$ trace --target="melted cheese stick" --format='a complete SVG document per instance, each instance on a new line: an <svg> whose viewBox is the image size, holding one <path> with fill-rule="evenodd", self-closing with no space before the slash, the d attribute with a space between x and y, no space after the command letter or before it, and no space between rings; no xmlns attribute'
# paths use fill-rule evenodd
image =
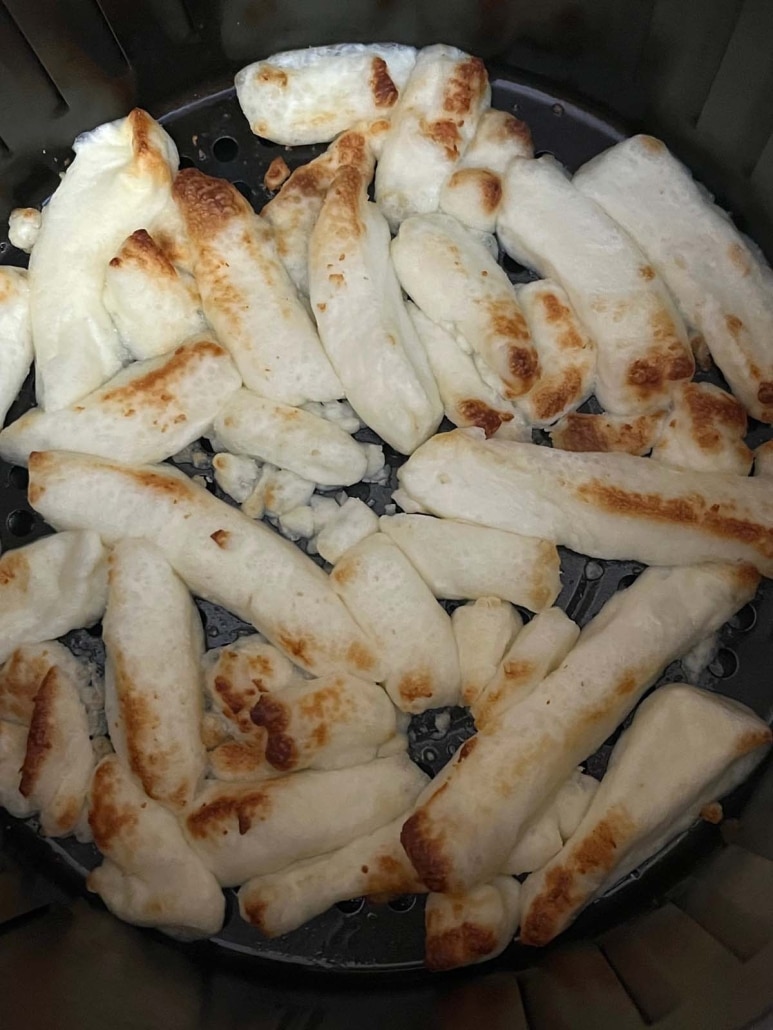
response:
<svg viewBox="0 0 773 1030"><path fill-rule="evenodd" d="M644 456L651 451L663 432L667 412L661 411L637 416L621 416L602 414L569 413L552 426L549 433L553 446L559 449L576 452L622 452L637 456Z"/></svg>
<svg viewBox="0 0 773 1030"><path fill-rule="evenodd" d="M201 295L204 314L224 346L229 350L247 387L260 394L283 403L298 405L310 400L329 401L343 396L343 389L323 351L313 324L280 260L272 228L256 214L234 186L222 179L211 178L194 169L186 169L175 178L174 195L195 251L194 273Z"/></svg>
<svg viewBox="0 0 773 1030"><path fill-rule="evenodd" d="M8 411L23 385L32 364L33 350L30 322L27 270L4 266L0 271L0 426L2 426Z"/></svg>
<svg viewBox="0 0 773 1030"><path fill-rule="evenodd" d="M190 336L204 332L207 326L200 310L201 300L196 285L190 275L179 272L145 229L139 229L127 238L106 269L103 302L119 333L122 342L133 358L141 360L160 356L172 350Z"/></svg>
<svg viewBox="0 0 773 1030"><path fill-rule="evenodd" d="M312 234L309 253L310 297L323 345L344 386L347 398L360 418L398 451L409 454L434 432L443 416L442 404L423 349L409 318L390 259L388 226L376 206L367 201L366 178L353 166L340 170L329 191Z"/></svg>
<svg viewBox="0 0 773 1030"><path fill-rule="evenodd" d="M398 476L402 489L419 509L446 518L453 518L529 535L537 534L589 556L610 559L633 559L656 565L678 565L720 560L752 563L765 575L773 575L773 485L764 479L672 469L650 459L621 454L579 454L510 441L486 440L478 430L455 430L431 439L401 467Z"/></svg>
<svg viewBox="0 0 773 1030"><path fill-rule="evenodd" d="M530 130L527 125L508 112L489 108L482 114L472 141L459 162L456 170L446 180L440 194L439 209L455 218L463 224L479 231L494 233L496 224L496 219L502 195L501 177L510 161L516 157L532 158L534 153Z"/></svg>
<svg viewBox="0 0 773 1030"><path fill-rule="evenodd" d="M10 462L26 466L31 451L54 450L77 451L137 464L162 461L199 438L211 425L218 412L240 385L240 377L227 352L207 336L183 344L170 354L131 364L102 386L76 403L50 412L36 407L0 432L0 456Z"/></svg>
<svg viewBox="0 0 773 1030"><path fill-rule="evenodd" d="M391 248L394 265L403 288L423 312L434 321L448 328L470 348L501 380L503 393L511 399L529 391L539 372L538 358L514 290L506 274L483 245L451 216L436 214L413 217L404 222Z"/></svg>
<svg viewBox="0 0 773 1030"><path fill-rule="evenodd" d="M769 348L773 329L773 273L756 249L748 245L733 223L662 142L649 136L637 136L619 143L581 168L574 178L577 189L601 206L635 239L675 297L686 319L699 331L732 390L752 416L766 422L773 422L773 357Z"/></svg>
<svg viewBox="0 0 773 1030"><path fill-rule="evenodd" d="M428 897L425 912L425 963L429 969L436 971L448 970L493 959L503 951L512 940L519 924L521 885L511 877L499 876L488 883L475 886L467 891L452 895L432 893Z"/></svg>
<svg viewBox="0 0 773 1030"><path fill-rule="evenodd" d="M388 670L385 688L397 707L413 714L435 707L458 703L460 680L457 650L449 617L435 599L419 573L399 548L382 532L367 537L346 552L336 564L330 576L331 584L353 617L375 643L379 664Z"/></svg>
<svg viewBox="0 0 773 1030"><path fill-rule="evenodd" d="M391 44L339 44L283 52L249 65L238 72L235 78L237 98L253 132L258 136L289 146L325 142L359 121L389 117L416 61L416 52L413 47Z"/></svg>
<svg viewBox="0 0 773 1030"><path fill-rule="evenodd" d="M526 319L539 360L540 376L528 392L519 398L518 407L530 423L539 426L548 425L584 402L593 390L596 371L596 347L577 317L565 292L558 284L546 279L520 286L517 291L518 302Z"/></svg>
<svg viewBox="0 0 773 1030"><path fill-rule="evenodd" d="M597 346L596 394L604 409L616 414L638 414L666 406L672 385L693 376L694 362L685 326L665 285L633 241L598 205L577 190L554 159L546 157L535 160L515 159L504 176L505 189L497 224L499 240L509 255L557 281L565 290L576 313Z"/></svg>
<svg viewBox="0 0 773 1030"><path fill-rule="evenodd" d="M446 599L476 599L492 595L538 612L550 606L560 591L560 561L554 545L544 540L507 533L448 519L436 519L417 514L400 514L380 517L379 527L405 554L421 575L436 597Z"/></svg>
<svg viewBox="0 0 773 1030"><path fill-rule="evenodd" d="M747 566L706 565L675 569L647 569L630 588L615 595L585 629L561 666L548 676L528 698L508 709L498 724L483 729L461 747L437 785L431 786L402 830L402 842L418 874L431 890L450 892L464 890L499 873L527 823L581 761L602 744L668 664L719 627L753 596L760 578Z"/></svg>
<svg viewBox="0 0 773 1030"><path fill-rule="evenodd" d="M72 629L93 625L104 612L106 593L106 574L105 549L95 532L72 532L49 536L24 547L5 552L0 559L0 661L4 661L20 644L42 642L63 635Z"/></svg>
<svg viewBox="0 0 773 1030"><path fill-rule="evenodd" d="M262 461L287 469L308 480L326 486L346 486L360 481L366 472L367 462L365 451L353 437L329 420L307 411L267 399L245 389L240 389L221 406L214 423L214 430L220 445L232 453L257 457Z"/></svg>
<svg viewBox="0 0 773 1030"><path fill-rule="evenodd" d="M30 259L29 276L31 324L35 355L37 401L46 411L65 407L90 393L118 371L124 354L120 339L102 300L106 267L129 234L148 225L168 201L179 155L169 135L144 111L136 109L123 119L106 124L80 136L74 143L75 157L42 214L41 228Z"/></svg>
<svg viewBox="0 0 773 1030"><path fill-rule="evenodd" d="M309 295L309 242L326 195L336 175L343 167L354 166L368 182L372 179L375 165L371 143L372 133L365 128L343 132L328 148L325 152L305 165L295 169L276 196L259 213L274 228L278 254L298 290L305 295Z"/></svg>
<svg viewBox="0 0 773 1030"><path fill-rule="evenodd" d="M287 933L323 912L337 902L360 896L423 893L427 890L418 879L400 843L400 830L405 816L401 816L391 822L333 852L291 866L279 872L251 879L241 887L238 897L240 912L245 921L258 928L265 936L274 937Z"/></svg>
<svg viewBox="0 0 773 1030"><path fill-rule="evenodd" d="M341 670L378 679L384 674L377 666L374 651L331 588L326 574L295 546L217 498L178 471L165 467L131 467L92 457L46 451L30 457L30 501L57 529L90 525L110 543L127 536L141 536L155 543L192 593L219 604L255 625L267 638L300 665L315 673Z"/></svg>
<svg viewBox="0 0 773 1030"><path fill-rule="evenodd" d="M441 397L446 417L455 425L461 427L475 426L484 430L488 437L497 433L502 437L513 439L531 439L531 433L519 411L481 377L472 355L466 352L449 331L430 319L419 307L409 301L407 308L419 338L424 348Z"/></svg>
<svg viewBox="0 0 773 1030"><path fill-rule="evenodd" d="M106 658L105 685L109 731L116 753L140 781L149 797L179 809L191 802L204 772L205 759L199 731L202 709L200 661L203 650L203 631L199 615L187 589L154 545L140 539L122 539L110 554L108 599L103 624Z"/></svg>
<svg viewBox="0 0 773 1030"><path fill-rule="evenodd" d="M495 726L509 708L521 702L533 692L546 676L559 666L576 642L580 632L579 628L560 608L549 608L539 614L521 630L500 663L494 675L470 707L478 730L488 726Z"/></svg>
<svg viewBox="0 0 773 1030"><path fill-rule="evenodd" d="M265 755L271 766L281 772L304 769L337 769L363 764L376 758L381 745L393 737L397 730L395 709L382 687L364 680L340 674L333 674L326 677L290 685L277 694L265 693L251 712L252 721L267 732Z"/></svg>
<svg viewBox="0 0 773 1030"><path fill-rule="evenodd" d="M393 116L390 130L384 140L376 172L375 191L376 200L394 231L408 215L437 210L443 184L474 137L482 113L490 104L491 92L485 67L481 61L453 47L437 44L421 50Z"/></svg>
<svg viewBox="0 0 773 1030"><path fill-rule="evenodd" d="M744 408L733 396L711 383L687 383L679 387L673 394L673 408L652 451L652 459L674 467L709 472L713 471L747 476L751 470L753 454L744 441L747 429L747 420Z"/></svg>
<svg viewBox="0 0 773 1030"><path fill-rule="evenodd" d="M252 877L275 872L303 859L327 853L390 822L413 803L426 782L426 777L406 755L396 755L353 768L330 771L303 771L258 784L213 784L205 788L183 822L188 841L223 886L235 886Z"/></svg>
<svg viewBox="0 0 773 1030"><path fill-rule="evenodd" d="M459 658L461 682L461 703L467 706L474 704L488 684L494 677L506 651L522 628L523 621L519 613L510 604L495 597L484 597L456 608L451 617Z"/></svg>
<svg viewBox="0 0 773 1030"><path fill-rule="evenodd" d="M94 773L90 795L89 822L95 842L106 859L87 879L87 887L99 895L111 911L120 918L140 926L154 926L183 939L211 936L221 928L225 914L224 897L217 882L186 842L175 816L162 805L150 799L115 755L102 760Z"/></svg>
<svg viewBox="0 0 773 1030"><path fill-rule="evenodd" d="M605 775L583 820L560 853L524 884L521 942L543 946L561 932L587 903L654 854L696 820L705 806L718 800L745 779L769 749L773 736L769 727L749 709L735 701L681 683L662 687L643 703L631 725L616 744Z"/></svg>
<svg viewBox="0 0 773 1030"><path fill-rule="evenodd" d="M94 764L86 711L79 696L77 683L62 667L53 666L36 693L19 785L20 793L40 815L41 829L45 836L66 836L76 829L83 810Z"/></svg>

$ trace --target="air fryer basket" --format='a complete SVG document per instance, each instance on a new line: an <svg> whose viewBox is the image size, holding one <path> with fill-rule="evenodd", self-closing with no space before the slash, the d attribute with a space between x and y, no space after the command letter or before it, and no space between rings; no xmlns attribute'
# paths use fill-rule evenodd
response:
<svg viewBox="0 0 773 1030"><path fill-rule="evenodd" d="M83 895L82 874L97 858L93 849L65 842L51 846L11 819L0 821L0 1027L174 1026L219 1028L228 1025L293 1028L350 1026L467 1027L481 1021L501 1027L741 1027L773 1005L773 829L773 768L733 797L722 829L701 826L585 915L563 940L543 953L515 947L485 969L427 979L420 971L423 902L397 898L390 906L345 903L285 938L265 943L234 915L215 943L179 949L158 935L122 925ZM755 53L771 36L773 11L758 3L546 3L538 16L525 4L442 7L361 3L344 18L334 5L297 2L294 9L253 2L105 2L28 3L5 0L0 13L0 216L17 203L39 203L53 190L75 133L141 103L163 117L186 163L233 180L258 209L265 200L262 173L277 150L252 137L228 86L231 71L247 60L283 47L345 39L395 38L420 44L443 38L490 58L496 106L514 110L532 126L537 150L553 152L573 169L622 134L614 118L590 113L595 101L663 136L736 211L770 253L773 227L773 114L761 104L773 72ZM699 682L739 698L770 719L773 701L767 675L773 591L768 587L723 630L720 651ZM640 570L636 563L597 563L565 552L561 604L581 624ZM30 541L48 530L25 502L25 471L0 465L0 537L4 548ZM431 713L412 726L412 755L437 770L472 727L457 709L442 736ZM202 603L210 646L231 641L245 627ZM72 633L72 649L100 659L99 635ZM576 104L565 97L567 81L592 100ZM297 148L288 158L293 166L320 148ZM610 744L592 759L591 772L602 772ZM22 256L2 241L2 260L18 264ZM378 508L388 501L388 489L368 487ZM11 417L31 402L30 385ZM514 280L530 277L522 268L508 267ZM663 678L684 678L677 662ZM721 147L722 126L731 145ZM694 35L701 31L700 61Z"/></svg>

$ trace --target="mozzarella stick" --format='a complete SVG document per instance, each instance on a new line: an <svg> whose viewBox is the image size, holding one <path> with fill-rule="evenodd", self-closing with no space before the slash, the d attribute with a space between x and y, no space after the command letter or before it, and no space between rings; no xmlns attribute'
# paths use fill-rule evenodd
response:
<svg viewBox="0 0 773 1030"><path fill-rule="evenodd" d="M565 292L558 284L549 280L540 280L518 287L517 297L528 326L539 361L540 373L538 380L518 401L518 407L532 425L544 426L552 423L584 402L593 390L596 371L596 346L577 317Z"/></svg>
<svg viewBox="0 0 773 1030"><path fill-rule="evenodd" d="M461 684L461 703L467 706L472 705L495 675L502 657L523 626L523 621L519 613L508 603L496 597L484 597L459 607L453 612L451 619L459 657Z"/></svg>
<svg viewBox="0 0 773 1030"><path fill-rule="evenodd" d="M282 653L268 643L258 634L238 638L233 644L208 651L203 660L204 684L213 707L228 721L229 729L238 737L248 741L265 742L265 731L252 721L249 713L264 693L272 693L284 688L293 681L295 674L292 664Z"/></svg>
<svg viewBox="0 0 773 1030"><path fill-rule="evenodd" d="M330 576L331 585L376 647L378 664L388 670L384 685L396 706L402 710L414 714L436 707L458 703L460 676L456 646L449 617L433 596L428 586L402 551L382 532L367 537L346 552L336 564Z"/></svg>
<svg viewBox="0 0 773 1030"><path fill-rule="evenodd" d="M425 964L433 971L448 970L489 960L499 955L512 940L518 927L521 909L520 899L521 885L512 877L498 876L488 883L476 885L467 891L451 895L432 893L428 897L425 912Z"/></svg>
<svg viewBox="0 0 773 1030"><path fill-rule="evenodd" d="M535 160L514 159L505 174L503 198L496 228L501 244L510 256L556 281L565 289L573 308L597 347L596 395L604 409L616 414L640 414L666 406L673 384L692 378L695 364L684 324L664 283L630 237L598 205L577 190L553 158L545 157Z"/></svg>
<svg viewBox="0 0 773 1030"><path fill-rule="evenodd" d="M439 209L466 225L479 231L494 233L502 194L501 177L510 161L515 157L533 158L534 153L530 130L527 125L508 112L489 108L481 115L474 137L455 170L444 183L440 194Z"/></svg>
<svg viewBox="0 0 773 1030"><path fill-rule="evenodd" d="M685 383L673 393L673 408L652 451L652 459L674 467L709 472L733 473L746 477L751 470L753 454L744 441L747 430L747 421L745 409L733 396L711 383Z"/></svg>
<svg viewBox="0 0 773 1030"><path fill-rule="evenodd" d="M660 437L666 421L667 411L661 411L637 416L626 416L572 412L564 416L549 429L549 434L554 447L564 450L578 452L623 452L640 457L649 453Z"/></svg>
<svg viewBox="0 0 773 1030"><path fill-rule="evenodd" d="M494 675L470 707L478 731L487 726L495 726L509 708L521 702L535 690L545 677L558 667L575 644L580 633L579 627L559 608L549 608L539 614L522 629L502 659Z"/></svg>
<svg viewBox="0 0 773 1030"><path fill-rule="evenodd" d="M353 165L369 183L373 176L375 164L371 143L372 133L365 127L344 132L320 155L308 163L295 169L276 196L259 213L274 228L278 254L297 289L304 295L309 295L309 242L327 192L340 168Z"/></svg>
<svg viewBox="0 0 773 1030"><path fill-rule="evenodd" d="M139 229L128 237L106 268L103 302L117 329L122 342L133 358L143 360L159 356L172 350L189 337L204 332L207 327L200 309L201 301L195 282L188 274L179 272L145 229Z"/></svg>
<svg viewBox="0 0 773 1030"><path fill-rule="evenodd" d="M251 879L241 887L238 896L240 913L244 919L268 937L275 937L287 933L325 911L338 902L365 895L383 895L427 892L418 879L400 843L400 830L405 816L400 816L389 823L333 852L291 866L279 872Z"/></svg>
<svg viewBox="0 0 773 1030"><path fill-rule="evenodd" d="M395 708L382 687L364 680L341 674L332 675L290 685L277 694L265 693L251 712L252 721L267 732L265 752L269 764L281 772L304 769L337 769L363 764L376 758L380 746L393 737L397 731Z"/></svg>
<svg viewBox="0 0 773 1030"><path fill-rule="evenodd" d="M410 453L437 429L443 414L442 404L424 351L408 315L390 259L388 225L376 206L367 201L366 178L354 167L345 167L338 173L328 193L311 237L309 253L310 297L323 345L345 388L346 395L357 415L389 444L401 453Z"/></svg>
<svg viewBox="0 0 773 1030"><path fill-rule="evenodd" d="M99 895L110 910L119 918L137 925L157 927L174 936L186 939L209 936L221 929L225 914L224 897L217 882L186 842L175 816L162 805L149 798L115 755L103 759L95 770L90 791L89 823L97 846L105 857L104 863L89 874L86 886Z"/></svg>
<svg viewBox="0 0 773 1030"><path fill-rule="evenodd" d="M87 714L79 695L77 682L61 667L53 666L47 674L35 697L19 786L20 793L40 815L41 830L45 836L66 836L76 829L83 810L94 764L94 758L89 734Z"/></svg>
<svg viewBox="0 0 773 1030"><path fill-rule="evenodd" d="M43 643L23 645L15 649L0 670L0 719L28 727L33 713L35 696L50 669L55 666L62 668L69 677L83 686L88 675L85 669L65 646L54 640Z"/></svg>
<svg viewBox="0 0 773 1030"><path fill-rule="evenodd" d="M395 110L389 132L384 140L376 172L375 187L376 200L393 230L410 214L431 212L437 209L443 184L473 139L482 113L490 104L491 92L484 63L453 47L437 44L421 50Z"/></svg>
<svg viewBox="0 0 773 1030"><path fill-rule="evenodd" d="M30 800L22 795L20 791L21 772L26 752L28 733L28 726L0 719L0 807L5 808L9 814L17 818L25 818L33 814L34 807ZM399 845L399 826L396 835Z"/></svg>
<svg viewBox="0 0 773 1030"><path fill-rule="evenodd" d="M222 179L211 178L194 169L186 169L175 178L174 195L194 250L194 273L201 295L204 314L223 345L228 349L248 389L283 403L297 405L310 401L329 401L343 396L343 389L323 351L311 319L279 257L272 227L256 214L234 186Z"/></svg>
<svg viewBox="0 0 773 1030"><path fill-rule="evenodd" d="M568 777L577 764L599 747L669 664L714 631L753 596L760 579L750 567L706 564L679 569L648 568L629 589L616 594L587 626L561 666L548 676L528 698L507 710L499 722L480 731L463 745L439 787L426 792L402 830L402 842L417 872L431 890L449 892L465 890L500 873L528 821Z"/></svg>
<svg viewBox="0 0 773 1030"><path fill-rule="evenodd" d="M559 853L563 845L575 831L590 806L599 784L596 779L576 769L554 795L524 826L521 834L502 871L511 875L520 875L539 869Z"/></svg>
<svg viewBox="0 0 773 1030"><path fill-rule="evenodd" d="M338 44L283 52L249 65L239 71L235 78L237 98L253 132L258 136L289 146L325 142L362 120L389 118L416 61L416 52L413 47L394 44Z"/></svg>
<svg viewBox="0 0 773 1030"><path fill-rule="evenodd" d="M773 485L764 479L743 478L736 475L676 470L649 459L622 454L579 454L510 441L485 440L479 430L456 430L431 439L399 469L398 477L402 490L420 510L526 535L538 535L587 555L608 559L633 559L654 565L679 565L707 561L751 562L765 575L773 575Z"/></svg>
<svg viewBox="0 0 773 1030"><path fill-rule="evenodd" d="M605 775L584 818L561 852L524 885L521 942L543 946L560 933L586 904L635 869L693 823L705 809L743 781L769 750L773 736L769 727L749 709L735 701L681 683L662 687L643 703L631 725L616 744Z"/></svg>
<svg viewBox="0 0 773 1030"><path fill-rule="evenodd" d="M379 527L405 554L421 575L436 597L446 599L474 599L491 596L500 598L539 612L552 604L560 591L560 561L554 545L544 540L507 533L448 519L434 519L416 513L380 517Z"/></svg>
<svg viewBox="0 0 773 1030"><path fill-rule="evenodd" d="M537 355L514 289L504 271L484 246L452 217L441 214L412 217L403 223L391 249L394 264L403 289L429 318L450 328L501 380L503 394L512 399L528 391L536 380L540 370Z"/></svg>
<svg viewBox="0 0 773 1030"><path fill-rule="evenodd" d="M351 435L330 421L308 411L267 399L242 388L223 404L214 422L214 430L219 443L231 453L250 455L295 473L308 480L327 486L346 486L360 481L366 472L367 462L365 451Z"/></svg>
<svg viewBox="0 0 773 1030"><path fill-rule="evenodd" d="M253 877L275 872L300 860L328 853L390 822L413 803L426 782L426 777L406 755L396 755L353 768L330 771L303 771L257 784L211 784L202 791L183 822L185 834L199 856L223 886L236 886Z"/></svg>
<svg viewBox="0 0 773 1030"><path fill-rule="evenodd" d="M674 296L686 320L699 331L736 397L753 417L765 422L773 422L773 360L769 343L773 329L773 274L757 249L749 245L733 223L660 140L641 135L621 142L582 167L575 176L576 188L603 208L634 238Z"/></svg>
<svg viewBox="0 0 773 1030"><path fill-rule="evenodd" d="M207 336L184 343L170 354L131 364L102 386L76 403L51 411L34 408L0 432L0 456L10 462L26 466L32 451L63 450L94 454L133 464L158 462L174 454L200 437L211 425L219 410L240 385L240 377L227 352Z"/></svg>
<svg viewBox="0 0 773 1030"><path fill-rule="evenodd" d="M0 425L1 427L11 405L16 398L26 378L32 364L33 350L30 322L28 284L28 273L25 269L3 266L0 270Z"/></svg>
<svg viewBox="0 0 773 1030"><path fill-rule="evenodd" d="M122 539L110 554L108 599L103 624L106 659L105 683L109 733L118 757L137 776L148 796L177 810L192 801L204 772L205 758L200 733L202 706L200 662L203 651L203 632L200 617L187 589L155 545L140 539Z"/></svg>
<svg viewBox="0 0 773 1030"><path fill-rule="evenodd" d="M78 137L73 145L75 157L42 213L42 224L29 263L30 314L35 357L37 402L47 411L68 406L93 391L120 369L124 355L120 339L102 300L106 267L129 234L148 225L168 201L179 158L175 146L165 131L145 112L136 108L126 118L103 125Z"/></svg>
<svg viewBox="0 0 773 1030"><path fill-rule="evenodd" d="M127 536L143 537L155 543L192 593L222 606L251 623L296 663L315 673L342 670L379 679L384 674L377 666L374 650L332 590L325 573L292 544L214 496L177 470L165 467L130 467L94 457L45 451L30 458L30 501L56 529L90 526L110 543Z"/></svg>
<svg viewBox="0 0 773 1030"><path fill-rule="evenodd" d="M531 439L531 433L519 411L496 390L483 380L471 354L467 353L448 330L432 320L416 305L409 301L407 308L420 342L424 348L441 397L446 417L455 425L461 427L475 426L484 430L488 437L498 433L502 437L517 439Z"/></svg>
<svg viewBox="0 0 773 1030"><path fill-rule="evenodd" d="M4 661L21 644L42 642L63 635L73 629L93 625L101 616L105 608L106 588L105 550L96 532L72 532L49 536L24 547L5 552L0 559L0 662Z"/></svg>

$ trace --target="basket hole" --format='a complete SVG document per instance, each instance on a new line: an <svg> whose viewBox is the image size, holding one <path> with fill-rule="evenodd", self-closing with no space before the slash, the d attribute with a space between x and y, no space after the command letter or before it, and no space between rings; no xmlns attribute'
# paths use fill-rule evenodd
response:
<svg viewBox="0 0 773 1030"><path fill-rule="evenodd" d="M90 636L94 638L101 638L102 634L102 622L100 621L95 624L89 627L85 627L85 632Z"/></svg>
<svg viewBox="0 0 773 1030"><path fill-rule="evenodd" d="M725 679L732 677L737 672L739 665L738 658L734 652L727 648L722 648L717 654L715 658L709 666L709 672L718 678Z"/></svg>
<svg viewBox="0 0 773 1030"><path fill-rule="evenodd" d="M233 161L239 153L239 144L235 139L229 136L222 136L215 141L212 147L212 152L215 158L219 161L225 163Z"/></svg>
<svg viewBox="0 0 773 1030"><path fill-rule="evenodd" d="M258 136L257 141L261 146L270 149L275 149L279 144L271 140Z"/></svg>
<svg viewBox="0 0 773 1030"><path fill-rule="evenodd" d="M251 187L245 182L241 180L236 180L232 184L248 202L252 202L253 191Z"/></svg>
<svg viewBox="0 0 773 1030"><path fill-rule="evenodd" d="M416 902L416 897L413 895L401 895L387 902L388 907L392 910L399 913L404 913L410 911L414 906Z"/></svg>
<svg viewBox="0 0 773 1030"><path fill-rule="evenodd" d="M29 480L29 474L26 468L19 466L14 466L9 473L9 484L14 487L21 490L26 490Z"/></svg>
<svg viewBox="0 0 773 1030"><path fill-rule="evenodd" d="M18 538L22 538L27 536L31 533L34 523L34 518L32 514L25 510L21 509L11 512L8 516L6 522L7 528L11 535Z"/></svg>
<svg viewBox="0 0 773 1030"><path fill-rule="evenodd" d="M336 908L345 915L355 915L361 911L364 905L364 897L357 898L339 902L336 904Z"/></svg>
<svg viewBox="0 0 773 1030"><path fill-rule="evenodd" d="M757 619L757 612L753 604L749 603L736 613L729 621L732 628L741 632L748 632L755 626Z"/></svg>
<svg viewBox="0 0 773 1030"><path fill-rule="evenodd" d="M179 168L181 169L195 168L196 164L193 159L186 155L180 155L179 162Z"/></svg>
<svg viewBox="0 0 773 1030"><path fill-rule="evenodd" d="M626 589L634 583L640 574L639 572L633 572L623 576L619 581L617 587L618 590Z"/></svg>

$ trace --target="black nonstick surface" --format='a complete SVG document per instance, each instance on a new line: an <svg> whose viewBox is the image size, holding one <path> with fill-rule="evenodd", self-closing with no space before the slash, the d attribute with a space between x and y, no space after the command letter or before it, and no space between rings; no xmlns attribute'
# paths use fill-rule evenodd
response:
<svg viewBox="0 0 773 1030"><path fill-rule="evenodd" d="M268 942L239 918L234 892L229 890L228 922L209 947L253 957L253 962L285 965L330 974L407 974L422 969L424 898L402 897L383 904L357 899L340 904L291 933ZM261 183L271 159L281 154L292 168L320 152L322 147L283 148L253 137L230 89L192 100L161 119L179 147L182 167L196 166L206 173L230 179L258 211L271 196ZM539 88L510 81L506 76L493 75L493 105L513 112L530 124L537 153L551 152L572 170L623 136L623 130L605 118ZM721 629L716 657L693 682L745 702L769 722L773 716L773 694L767 681L773 619L773 589L766 581L755 599ZM612 892L589 908L569 932L575 938L616 922L635 908L657 903L695 861L720 843L719 829L700 824ZM558 603L580 626L592 618L615 591L630 584L644 566L633 562L599 562L562 549L563 588ZM41 841L34 820L23 823L7 818L9 840L27 854L27 859L73 890L86 892L82 879L100 860L95 847L68 840ZM426 771L437 772L474 728L466 710L455 708L439 719L441 709L413 718L409 732L411 755ZM28 543L51 531L26 502L27 471L0 462L0 541L4 550ZM198 601L210 648L226 644L253 629L215 605ZM359 484L346 491L372 505L379 514L390 501L401 457L385 448L392 472L387 486ZM104 655L99 626L71 633L64 639L74 653L103 665ZM41 195L27 200L39 204L56 181L51 172L66 165L67 154L49 154L42 160L49 172L41 175ZM535 952L514 942L498 963L520 967L533 961ZM586 764L590 774L601 777L617 732ZM31 379L9 414L10 422L34 402ZM222 497L208 467L180 464L187 473L205 476L209 490ZM26 256L0 241L0 261L23 265ZM771 430L751 421L748 441L752 447L771 436ZM503 264L514 283L535 277L505 257ZM678 661L665 670L662 682L687 678ZM742 787L724 808L731 817L749 789ZM375 442L376 436L364 428L357 437ZM700 376L725 385L715 373Z"/></svg>

